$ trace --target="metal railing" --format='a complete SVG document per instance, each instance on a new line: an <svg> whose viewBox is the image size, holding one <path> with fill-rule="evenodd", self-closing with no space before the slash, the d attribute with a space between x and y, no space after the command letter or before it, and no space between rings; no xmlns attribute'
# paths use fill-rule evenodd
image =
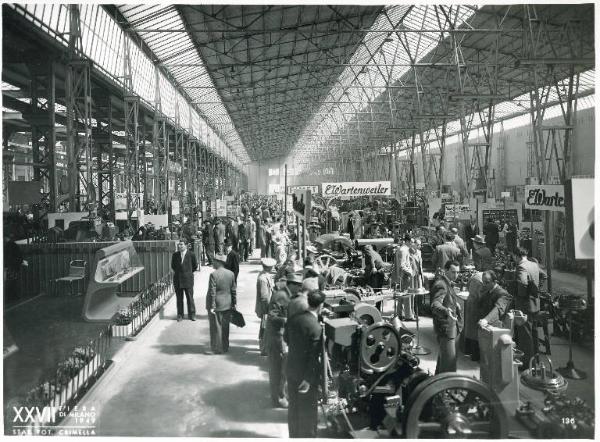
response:
<svg viewBox="0 0 600 442"><path fill-rule="evenodd" d="M62 419L106 369L110 361L109 354L115 326L124 316L131 319L127 325L130 332L128 336L138 334L150 320L174 294L172 274L167 274L151 285L143 289L130 306L125 309L126 314L119 315L107 326L101 330L97 337L82 345L75 347L68 357L59 364L56 370L36 387L29 392L25 400L25 407L35 407L50 411L38 416L31 426L39 429L49 425L54 425Z"/></svg>
<svg viewBox="0 0 600 442"><path fill-rule="evenodd" d="M85 344L75 347L68 357L60 363L55 371L35 388L31 390L25 400L25 406L42 408L50 406L51 416L46 416L47 422L36 422L40 424L49 424L55 422L57 413L64 409L68 409L81 398L83 394L107 367L111 336L111 328L107 325L96 337Z"/></svg>

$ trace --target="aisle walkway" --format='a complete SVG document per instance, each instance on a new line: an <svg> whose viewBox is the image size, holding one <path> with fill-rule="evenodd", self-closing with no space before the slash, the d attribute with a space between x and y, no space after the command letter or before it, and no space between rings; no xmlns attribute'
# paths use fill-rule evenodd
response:
<svg viewBox="0 0 600 442"><path fill-rule="evenodd" d="M209 356L202 353L209 348L208 320L204 306L209 274L213 270L204 266L196 276L195 295L197 321L176 322L175 296L168 302L161 314L150 323L135 342L128 343L116 357L113 365L78 406L95 407L97 419L95 433L100 436L164 436L287 437L287 410L270 408L266 358L260 356L257 343L259 323L254 311L256 278L261 266L256 261L252 264L241 264L238 282L238 309L244 314L247 324L243 329L232 326L230 351L227 355ZM74 425L74 422L65 421L63 425Z"/></svg>

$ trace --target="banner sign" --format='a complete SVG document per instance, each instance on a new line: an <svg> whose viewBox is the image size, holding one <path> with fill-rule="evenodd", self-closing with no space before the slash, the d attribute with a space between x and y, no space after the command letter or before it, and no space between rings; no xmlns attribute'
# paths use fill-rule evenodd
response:
<svg viewBox="0 0 600 442"><path fill-rule="evenodd" d="M557 211L564 212L565 208L564 185L525 185L525 208L532 209L550 211Z"/></svg>
<svg viewBox="0 0 600 442"><path fill-rule="evenodd" d="M319 186L317 185L295 185L291 186L287 186L287 193L292 195L295 191L300 190L310 190L312 194L318 194L319 192Z"/></svg>
<svg viewBox="0 0 600 442"><path fill-rule="evenodd" d="M311 190L296 190L292 195L292 205L293 209L297 216L303 219L310 219L311 215Z"/></svg>
<svg viewBox="0 0 600 442"><path fill-rule="evenodd" d="M391 181L379 181L377 182L351 182L329 183L322 183L322 196L326 198L345 196L350 197L373 196L391 196Z"/></svg>

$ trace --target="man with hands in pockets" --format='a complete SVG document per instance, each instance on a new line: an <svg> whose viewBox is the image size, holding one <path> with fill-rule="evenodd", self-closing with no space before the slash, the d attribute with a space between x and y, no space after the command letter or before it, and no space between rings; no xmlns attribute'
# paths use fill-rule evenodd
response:
<svg viewBox="0 0 600 442"><path fill-rule="evenodd" d="M207 351L206 354L217 354L226 353L229 348L229 328L231 316L231 310L236 308L236 283L234 273L224 267L227 256L220 254L216 254L214 261L215 271L210 275L209 280L208 292L206 298L206 308L208 312L210 332L210 337L211 351Z"/></svg>

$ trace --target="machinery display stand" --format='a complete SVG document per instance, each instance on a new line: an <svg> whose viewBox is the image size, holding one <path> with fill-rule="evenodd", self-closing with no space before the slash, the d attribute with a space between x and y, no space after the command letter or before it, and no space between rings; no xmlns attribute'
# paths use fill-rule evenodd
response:
<svg viewBox="0 0 600 442"><path fill-rule="evenodd" d="M420 344L420 334L419 321L418 302L414 303L415 310L415 314L417 334L417 343L412 352L415 355L421 356L430 354L431 350L421 345ZM429 293L427 290L426 292L415 293L414 296L423 296Z"/></svg>
<svg viewBox="0 0 600 442"><path fill-rule="evenodd" d="M417 341L415 347L413 347L412 352L415 355L419 356L431 354L431 350L421 345L420 344L420 329L419 322L418 303L416 302L414 303L415 311L416 329L416 333ZM406 292L398 292L394 293L394 313L397 314L398 308L398 301L399 299L413 295L414 296L423 296L429 293L428 291L416 292L413 293L405 291Z"/></svg>
<svg viewBox="0 0 600 442"><path fill-rule="evenodd" d="M572 316L575 309L568 309L569 323L569 359L566 366L557 369L557 372L561 374L565 378L577 380L582 380L587 378L587 374L582 370L576 368L574 364L573 358L572 347Z"/></svg>

